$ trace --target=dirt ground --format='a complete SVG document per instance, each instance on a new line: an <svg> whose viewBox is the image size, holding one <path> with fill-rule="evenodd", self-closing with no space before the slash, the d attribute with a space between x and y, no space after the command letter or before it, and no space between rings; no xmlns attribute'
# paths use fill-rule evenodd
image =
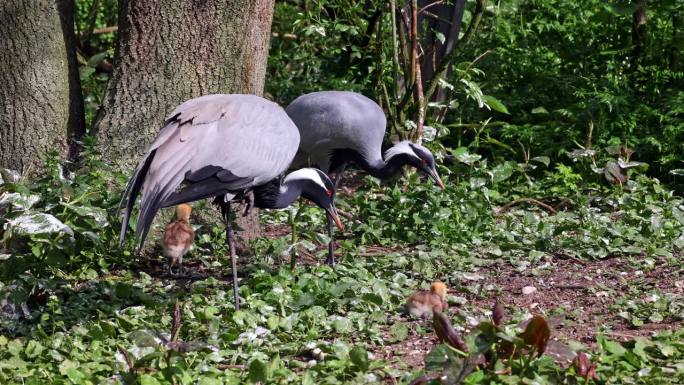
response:
<svg viewBox="0 0 684 385"><path fill-rule="evenodd" d="M483 295L465 294L457 290L450 290L450 294L465 297L470 308L491 309L497 296L509 313L514 310L528 309L531 314L543 315L548 319L552 328L552 340L558 341L560 350L570 341L580 342L591 349L595 348L597 334L602 334L614 340L631 340L640 336L649 336L663 330L675 330L683 327L682 322L666 318L661 323L647 323L637 329L617 315L617 311L609 308L617 298L627 295L630 285L636 285L642 288L655 288L664 293L682 293L684 289L684 271L672 272L667 263L657 264L652 270L644 272L626 267L627 262L619 257L598 261L556 260L540 275L521 274L507 263L482 269L478 272L488 284L500 288L499 295ZM375 354L387 360L412 368L422 368L425 356L437 342L431 330L430 322L405 318L410 325L408 338L400 343L379 347ZM534 286L537 290L533 294L524 295L521 290L527 286ZM449 310L452 314L460 310L458 306L452 306ZM428 332L418 333L419 326L423 326ZM559 316L555 310L560 308L564 310Z"/></svg>

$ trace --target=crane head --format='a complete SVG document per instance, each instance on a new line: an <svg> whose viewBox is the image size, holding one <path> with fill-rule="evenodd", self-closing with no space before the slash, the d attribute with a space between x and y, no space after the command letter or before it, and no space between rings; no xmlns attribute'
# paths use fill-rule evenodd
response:
<svg viewBox="0 0 684 385"><path fill-rule="evenodd" d="M344 230L344 226L340 220L334 201L335 195L335 186L328 176L320 170L315 168L304 168L291 173L285 178L284 182L291 182L296 180L301 188L301 195L305 198L311 201L326 211L340 230Z"/></svg>
<svg viewBox="0 0 684 385"><path fill-rule="evenodd" d="M436 165L434 157L430 150L423 146L409 141L403 141L398 143L388 150L385 155L385 160L388 161L395 156L401 156L406 159L405 162L428 175L443 191L445 186L436 170Z"/></svg>

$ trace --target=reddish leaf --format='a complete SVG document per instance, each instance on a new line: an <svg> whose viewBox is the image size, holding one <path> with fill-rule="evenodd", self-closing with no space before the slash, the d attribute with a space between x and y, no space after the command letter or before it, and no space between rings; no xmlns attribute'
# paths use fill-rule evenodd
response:
<svg viewBox="0 0 684 385"><path fill-rule="evenodd" d="M120 354L122 354L131 374L135 372L135 368L133 364L129 354L127 350L126 350L121 347L117 348Z"/></svg>
<svg viewBox="0 0 684 385"><path fill-rule="evenodd" d="M170 340L172 342L177 342L179 334L181 325L181 316L180 305L177 299L174 308L172 326Z"/></svg>
<svg viewBox="0 0 684 385"><path fill-rule="evenodd" d="M587 355L583 352L578 352L576 357L573 363L576 373L580 376L586 379L595 379L597 378L595 370L597 368L597 364L591 362Z"/></svg>
<svg viewBox="0 0 684 385"><path fill-rule="evenodd" d="M433 326L440 341L464 352L468 352L467 345L453 328L447 317L441 312L437 310L433 310Z"/></svg>
<svg viewBox="0 0 684 385"><path fill-rule="evenodd" d="M518 337L522 338L526 345L536 348L539 356L543 354L546 349L551 333L550 329L546 320L540 316L534 316L528 324L524 332Z"/></svg>
<svg viewBox="0 0 684 385"><path fill-rule="evenodd" d="M499 302L498 298L495 302L492 313L492 319L494 324L498 326L501 326L505 317L505 311L503 305Z"/></svg>

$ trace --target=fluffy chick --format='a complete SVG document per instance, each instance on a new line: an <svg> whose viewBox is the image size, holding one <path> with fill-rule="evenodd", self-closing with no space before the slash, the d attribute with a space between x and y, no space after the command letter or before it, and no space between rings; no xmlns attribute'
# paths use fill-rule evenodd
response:
<svg viewBox="0 0 684 385"><path fill-rule="evenodd" d="M438 281L432 283L429 291L423 290L418 291L409 297L407 300L406 306L409 313L417 317L428 317L432 315L433 309L443 312L447 310L448 305L446 299L447 289L444 283Z"/></svg>
<svg viewBox="0 0 684 385"><path fill-rule="evenodd" d="M173 275L173 266L178 262L178 275L183 275L183 270L182 265L183 257L189 250L194 240L194 231L189 223L189 219L192 209L190 205L186 204L181 204L176 207L176 220L168 224L165 229L162 240L164 256L170 259L169 273Z"/></svg>

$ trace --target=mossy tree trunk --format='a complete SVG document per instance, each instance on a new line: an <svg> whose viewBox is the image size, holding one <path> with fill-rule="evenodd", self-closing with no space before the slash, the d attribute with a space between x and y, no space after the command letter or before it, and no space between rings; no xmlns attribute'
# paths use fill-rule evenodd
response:
<svg viewBox="0 0 684 385"><path fill-rule="evenodd" d="M74 156L76 151L74 140L84 133L83 104L75 52L75 38L73 32L73 0L3 0L0 4L0 166L25 171L34 170L41 156L50 150L56 150L63 156Z"/></svg>
<svg viewBox="0 0 684 385"><path fill-rule="evenodd" d="M105 102L95 127L101 152L106 160L119 169L132 169L157 134L166 115L185 100L205 94L220 93L247 93L261 95L263 90L274 0L171 0L167 1L121 0L119 6L119 37L115 57L114 72L109 85ZM238 225L243 228L242 238L250 238L259 232L256 209L249 215L239 220Z"/></svg>

